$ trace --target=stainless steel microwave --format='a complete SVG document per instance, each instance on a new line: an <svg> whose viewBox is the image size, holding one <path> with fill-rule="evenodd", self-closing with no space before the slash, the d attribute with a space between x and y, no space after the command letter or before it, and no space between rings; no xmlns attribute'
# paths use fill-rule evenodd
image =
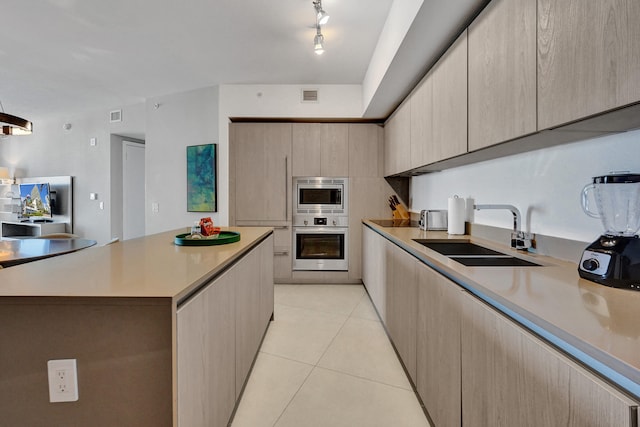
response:
<svg viewBox="0 0 640 427"><path fill-rule="evenodd" d="M318 177L294 177L293 190L294 214L308 214L319 213L331 215L348 215L348 178Z"/></svg>

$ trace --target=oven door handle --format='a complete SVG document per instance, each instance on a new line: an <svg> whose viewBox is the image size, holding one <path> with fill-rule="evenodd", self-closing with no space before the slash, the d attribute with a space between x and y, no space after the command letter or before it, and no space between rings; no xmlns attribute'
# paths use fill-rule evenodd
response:
<svg viewBox="0 0 640 427"><path fill-rule="evenodd" d="M343 234L348 231L348 227L293 227L294 233L299 234Z"/></svg>

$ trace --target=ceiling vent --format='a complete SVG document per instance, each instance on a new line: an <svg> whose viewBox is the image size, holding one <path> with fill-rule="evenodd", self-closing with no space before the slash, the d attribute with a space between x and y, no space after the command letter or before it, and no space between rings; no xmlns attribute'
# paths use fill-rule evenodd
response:
<svg viewBox="0 0 640 427"><path fill-rule="evenodd" d="M318 95L318 90L314 89L303 89L302 92L302 102L305 103L317 103L319 102Z"/></svg>
<svg viewBox="0 0 640 427"><path fill-rule="evenodd" d="M112 123L117 122L121 122L122 120L122 110L115 110L110 112L110 122Z"/></svg>

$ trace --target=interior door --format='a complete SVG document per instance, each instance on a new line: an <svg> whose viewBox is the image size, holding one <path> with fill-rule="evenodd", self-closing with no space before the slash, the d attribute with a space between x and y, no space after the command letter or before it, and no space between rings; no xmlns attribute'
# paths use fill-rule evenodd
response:
<svg viewBox="0 0 640 427"><path fill-rule="evenodd" d="M144 144L125 141L123 143L123 240L144 236L145 234L145 148Z"/></svg>

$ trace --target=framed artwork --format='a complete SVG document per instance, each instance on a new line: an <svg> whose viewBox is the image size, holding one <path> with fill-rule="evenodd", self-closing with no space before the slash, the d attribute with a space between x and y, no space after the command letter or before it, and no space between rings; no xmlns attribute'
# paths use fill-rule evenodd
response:
<svg viewBox="0 0 640 427"><path fill-rule="evenodd" d="M187 146L187 211L192 212L217 212L217 144L204 144L206 145Z"/></svg>

